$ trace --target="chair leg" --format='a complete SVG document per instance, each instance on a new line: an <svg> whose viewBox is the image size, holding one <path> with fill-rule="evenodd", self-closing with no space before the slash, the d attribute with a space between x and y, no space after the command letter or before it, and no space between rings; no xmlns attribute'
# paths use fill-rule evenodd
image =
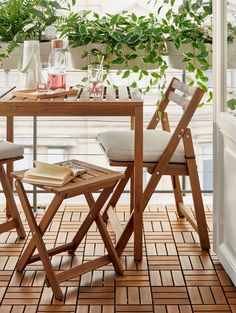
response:
<svg viewBox="0 0 236 313"><path fill-rule="evenodd" d="M192 139L191 133L190 129L186 129L183 139L187 165L189 174L191 188L192 190L192 194L194 205L196 219L197 225L197 229L199 236L200 240L201 248L206 250L210 248L210 244L209 239L205 214L200 185L195 156Z"/></svg>
<svg viewBox="0 0 236 313"><path fill-rule="evenodd" d="M8 214L12 217L14 222L11 228L7 230L13 229L15 228L19 237L21 238L25 238L26 236L20 216L14 199L12 189L10 185L10 183L4 168L3 164L0 164L0 180L2 185L3 191L5 195L7 203ZM5 223L5 225L10 225L11 221ZM1 224L0 227L0 233L4 231L3 227L1 231Z"/></svg>
<svg viewBox="0 0 236 313"><path fill-rule="evenodd" d="M180 185L179 176L175 175L172 175L171 177L173 189L174 194L175 198L176 207L177 211L179 217L184 217L184 216L181 211L179 204L179 203L183 203L183 199Z"/></svg>
<svg viewBox="0 0 236 313"><path fill-rule="evenodd" d="M189 172L190 181L192 192L193 201L194 205L197 224L199 237L200 239L201 248L204 249L208 250L210 247L210 245L208 233L206 219L205 215L203 202L198 173L197 171L197 167L195 159L188 159L187 161Z"/></svg>
<svg viewBox="0 0 236 313"><path fill-rule="evenodd" d="M134 230L134 212L133 210L123 232L120 237L116 245L116 250L119 255L123 252ZM143 213L153 193L161 178L161 175L158 175L158 176L153 173L144 191L143 196L143 206L142 211Z"/></svg>

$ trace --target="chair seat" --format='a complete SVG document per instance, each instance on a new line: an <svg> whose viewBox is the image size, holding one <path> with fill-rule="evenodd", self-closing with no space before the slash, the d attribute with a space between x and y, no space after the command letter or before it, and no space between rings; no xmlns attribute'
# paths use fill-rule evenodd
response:
<svg viewBox="0 0 236 313"><path fill-rule="evenodd" d="M0 160L1 160L18 157L22 156L24 152L23 147L19 145L9 142L0 140Z"/></svg>
<svg viewBox="0 0 236 313"><path fill-rule="evenodd" d="M97 139L100 144L105 152L109 160L116 161L127 162L134 161L134 131L130 130L126 131L111 131L103 132L97 135ZM161 155L166 147L172 135L171 133L165 131L149 130L145 130L143 135L144 140L143 157L143 162L155 162L159 160ZM183 144L182 145L182 141L177 148L176 151L171 160L172 163L184 163L186 162Z"/></svg>

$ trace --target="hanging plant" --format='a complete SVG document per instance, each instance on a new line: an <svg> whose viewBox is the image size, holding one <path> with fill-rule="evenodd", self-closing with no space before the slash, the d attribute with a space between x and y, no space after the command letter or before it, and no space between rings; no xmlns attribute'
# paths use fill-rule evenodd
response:
<svg viewBox="0 0 236 313"><path fill-rule="evenodd" d="M162 29L157 17L153 13L146 16L138 16L133 13L129 14L126 10L119 14L106 14L103 16L89 11L85 11L79 14L77 13L71 13L60 26L61 33L61 37L68 37L70 49L76 48L80 48L79 52L84 62L80 63L85 65L89 63L99 63L102 57L104 57L104 66L107 70L103 78L108 80L108 84L112 83L109 79L109 74L111 69L121 69L116 73L124 79L130 78L130 87L138 87L143 80L149 80L144 92L148 92L152 86L159 85L164 77L167 69L167 63L163 57L166 53L165 39L162 32ZM150 73L147 70L152 69ZM136 77L132 80L132 76Z"/></svg>
<svg viewBox="0 0 236 313"><path fill-rule="evenodd" d="M206 73L212 66L211 54L212 52L212 36L210 32L211 28L212 6L212 1L194 0L185 0L183 4L176 8L174 5L174 1L168 0L163 1L170 6L165 15L165 17L162 21L162 27L168 46L173 49L173 46L179 53L182 64L181 62L180 68L186 69L186 73L192 74L187 76L189 85L196 84L210 94L208 101L212 100L212 91L209 92L206 84L208 80ZM157 10L160 12L163 8L161 7ZM174 52L170 50L170 55Z"/></svg>

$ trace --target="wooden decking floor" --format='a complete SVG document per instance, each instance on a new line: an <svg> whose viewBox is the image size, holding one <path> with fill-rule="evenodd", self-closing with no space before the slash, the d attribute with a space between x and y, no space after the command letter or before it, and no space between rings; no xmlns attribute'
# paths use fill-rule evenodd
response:
<svg viewBox="0 0 236 313"><path fill-rule="evenodd" d="M112 266L107 266L62 284L62 288L65 295L64 301L60 302L53 298L51 290L44 285L44 273L40 262L28 266L24 272L20 273L14 270L18 258L30 236L25 240L18 240L14 231L0 235L0 313L66 312L87 313L139 312L152 313L177 313L236 312L236 289L219 263L213 252L205 252L200 249L197 235L186 221L178 219L173 205L160 206L150 205L144 215L144 257L142 262L136 264L133 260L132 239L121 258L125 269L124 276L115 276ZM55 242L59 244L69 242L88 210L86 206L80 205L78 206L62 206L58 212L45 237L48 247L53 247ZM53 265L58 270L64 270L77 263L86 261L104 254L104 247L94 224L73 258L66 253L53 257ZM120 219L124 224L128 217L128 208L120 205L117 209ZM205 206L210 233L212 238L212 211L210 206ZM29 230L22 212L21 213L27 233L29 235ZM4 218L3 208L0 214L0 223ZM37 217L39 221L43 213L38 213ZM112 229L110 229L111 237L115 239Z"/></svg>

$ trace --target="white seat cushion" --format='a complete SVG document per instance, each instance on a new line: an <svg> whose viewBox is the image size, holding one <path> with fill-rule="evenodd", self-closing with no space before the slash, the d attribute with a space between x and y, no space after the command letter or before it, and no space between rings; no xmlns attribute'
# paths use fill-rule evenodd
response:
<svg viewBox="0 0 236 313"><path fill-rule="evenodd" d="M0 160L12 158L19 157L23 155L24 151L22 146L9 142L0 140Z"/></svg>
<svg viewBox="0 0 236 313"><path fill-rule="evenodd" d="M134 161L134 131L130 130L131 131L111 131L103 132L97 135L97 139L100 144L104 150L109 160L116 161ZM145 130L143 136L144 134L144 151L143 158L144 162L157 162L168 143L172 135L171 133L165 131L149 130ZM183 144L181 141L179 145L176 150L176 151L171 160L172 163L184 163L186 162Z"/></svg>

